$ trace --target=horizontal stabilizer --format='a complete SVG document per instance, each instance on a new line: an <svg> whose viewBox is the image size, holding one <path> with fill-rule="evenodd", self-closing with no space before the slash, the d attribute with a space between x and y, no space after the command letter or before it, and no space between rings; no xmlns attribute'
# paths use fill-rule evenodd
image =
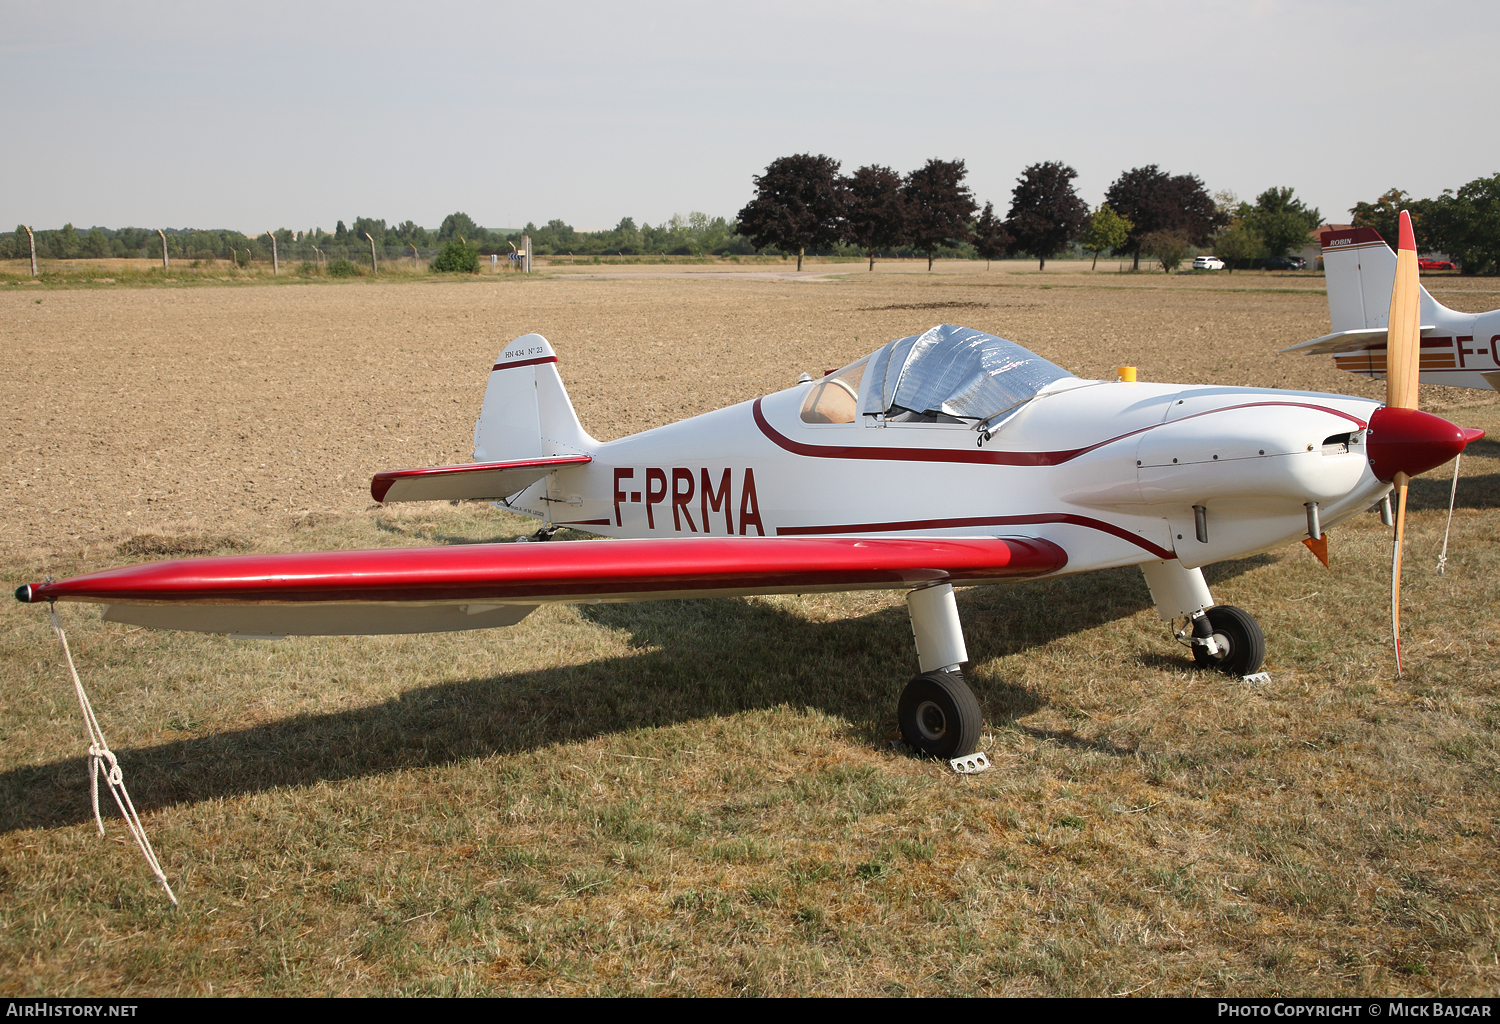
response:
<svg viewBox="0 0 1500 1024"><path fill-rule="evenodd" d="M1388 330L1384 327L1347 330L1337 332L1281 349L1280 353L1300 352L1307 355L1313 355L1360 350L1376 345L1384 346L1388 339ZM1420 332L1424 335L1434 334L1438 328L1430 325L1420 327Z"/></svg>
<svg viewBox="0 0 1500 1024"><path fill-rule="evenodd" d="M371 494L376 501L387 503L412 501L469 499L480 500L497 500L518 493L559 468L586 464L593 460L587 455L569 455L502 462L496 462L381 472L372 477Z"/></svg>
<svg viewBox="0 0 1500 1024"><path fill-rule="evenodd" d="M1064 549L1046 540L1020 537L906 538L780 537L624 540L465 545L172 560L112 569L64 580L23 586L16 593L23 602L70 600L107 604L106 618L136 624L247 635L363 633L439 631L514 623L539 603L614 601L869 589L906 589L942 583L983 582L1042 575L1067 565Z"/></svg>

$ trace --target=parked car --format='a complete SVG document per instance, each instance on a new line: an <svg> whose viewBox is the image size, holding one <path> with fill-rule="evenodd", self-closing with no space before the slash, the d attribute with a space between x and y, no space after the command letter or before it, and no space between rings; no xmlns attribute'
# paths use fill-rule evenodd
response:
<svg viewBox="0 0 1500 1024"><path fill-rule="evenodd" d="M1197 270L1208 270L1215 271L1224 269L1226 265L1224 261L1212 255L1195 257L1193 264L1192 269Z"/></svg>
<svg viewBox="0 0 1500 1024"><path fill-rule="evenodd" d="M1427 258L1419 258L1419 269L1424 270L1452 270L1456 269L1456 265L1452 261Z"/></svg>
<svg viewBox="0 0 1500 1024"><path fill-rule="evenodd" d="M1305 269L1305 260L1300 257L1292 256L1271 257L1262 262L1261 267L1266 270L1300 270Z"/></svg>

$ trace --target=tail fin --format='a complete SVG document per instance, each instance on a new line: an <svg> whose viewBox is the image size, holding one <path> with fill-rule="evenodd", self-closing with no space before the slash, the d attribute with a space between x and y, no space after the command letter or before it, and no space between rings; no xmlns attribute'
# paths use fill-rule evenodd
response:
<svg viewBox="0 0 1500 1024"><path fill-rule="evenodd" d="M582 427L558 373L557 358L550 344L540 334L527 334L505 346L492 369L474 436L474 459L479 462L496 462L592 453L599 445Z"/></svg>
<svg viewBox="0 0 1500 1024"><path fill-rule="evenodd" d="M1366 227L1324 232L1321 239L1331 326L1333 334L1364 329L1383 329L1388 326L1389 306L1395 279L1397 260L1395 253L1376 230ZM1420 295L1421 324L1433 324L1437 313L1445 309L1422 287Z"/></svg>

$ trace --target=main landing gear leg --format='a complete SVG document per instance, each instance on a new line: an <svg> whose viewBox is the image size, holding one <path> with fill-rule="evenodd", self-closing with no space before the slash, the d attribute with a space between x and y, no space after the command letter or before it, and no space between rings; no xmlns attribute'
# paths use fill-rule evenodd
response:
<svg viewBox="0 0 1500 1024"><path fill-rule="evenodd" d="M1230 675L1245 676L1259 672L1264 658L1264 638L1258 623L1249 613L1233 606L1215 606L1200 568L1188 569L1175 560L1144 563L1141 567L1159 615L1165 622L1187 616L1191 627L1178 634L1179 639L1192 648L1195 663L1202 668L1212 668Z"/></svg>
<svg viewBox="0 0 1500 1024"><path fill-rule="evenodd" d="M972 753L978 745L983 716L975 696L963 678L960 667L968 659L952 585L942 584L909 592L908 604L921 673L907 684L898 702L898 720L903 738L908 745L926 755L952 759Z"/></svg>

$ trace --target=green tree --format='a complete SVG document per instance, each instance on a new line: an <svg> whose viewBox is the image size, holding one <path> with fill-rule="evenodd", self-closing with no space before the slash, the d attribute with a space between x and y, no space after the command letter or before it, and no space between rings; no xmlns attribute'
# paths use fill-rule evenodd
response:
<svg viewBox="0 0 1500 1024"><path fill-rule="evenodd" d="M468 244L455 238L446 243L430 264L431 269L436 272L478 273L480 266L479 255L476 249Z"/></svg>
<svg viewBox="0 0 1500 1024"><path fill-rule="evenodd" d="M1236 264L1247 265L1264 256L1264 245L1253 229L1241 217L1236 217L1225 230L1218 235L1214 244L1214 254L1224 260L1231 274Z"/></svg>
<svg viewBox="0 0 1500 1024"><path fill-rule="evenodd" d="M93 227L82 241L82 255L88 258L105 258L111 254L110 250L109 239L99 227Z"/></svg>
<svg viewBox="0 0 1500 1024"><path fill-rule="evenodd" d="M1447 189L1442 196L1432 201L1426 217L1432 241L1451 258L1457 261L1464 275L1500 272L1500 172L1489 177L1480 177L1460 187L1455 195Z"/></svg>
<svg viewBox="0 0 1500 1024"><path fill-rule="evenodd" d="M1056 255L1082 235L1089 218L1089 208L1073 189L1072 180L1078 176L1074 169L1059 162L1050 161L1031 165L1024 170L1012 192L1013 199L1007 223L1017 248L1039 260L1039 269L1044 269L1046 259Z"/></svg>
<svg viewBox="0 0 1500 1024"><path fill-rule="evenodd" d="M1196 175L1169 175L1153 164L1123 172L1105 193L1105 201L1115 212L1131 221L1133 227L1121 250L1132 254L1138 270L1144 235L1159 231L1175 231L1184 234L1192 245L1206 245L1215 231L1228 222Z"/></svg>
<svg viewBox="0 0 1500 1024"><path fill-rule="evenodd" d="M1321 213L1315 208L1308 207L1294 196L1294 189L1289 187L1273 187L1258 195L1255 205L1247 210L1242 218L1262 241L1267 257L1283 256L1306 245L1312 231L1322 223Z"/></svg>
<svg viewBox="0 0 1500 1024"><path fill-rule="evenodd" d="M1165 273L1176 271L1193 246L1185 233L1176 231L1157 231L1148 234L1141 239L1141 252L1158 259Z"/></svg>
<svg viewBox="0 0 1500 1024"><path fill-rule="evenodd" d="M942 247L957 246L970 240L969 224L977 208L971 189L963 182L967 174L964 160L948 161L929 159L923 167L909 173L903 183L902 196L907 212L907 236L910 242L928 257L928 271L932 269L935 250Z"/></svg>
<svg viewBox="0 0 1500 1024"><path fill-rule="evenodd" d="M1436 247L1429 236L1427 217L1433 206L1433 201L1415 199L1403 190L1391 188L1373 203L1359 202L1350 211L1353 226L1373 228L1394 249L1398 241L1399 232L1398 225L1399 214L1403 209L1409 211L1418 251L1429 251Z"/></svg>
<svg viewBox="0 0 1500 1024"><path fill-rule="evenodd" d="M869 165L858 169L847 181L847 209L845 223L845 238L869 256L869 270L873 271L876 250L896 248L906 240L906 212L901 189L902 183L900 175L887 166Z"/></svg>
<svg viewBox="0 0 1500 1024"><path fill-rule="evenodd" d="M76 258L80 251L81 242L76 230L71 223L66 223L60 231L50 232L49 244L50 254L55 258L63 259Z"/></svg>
<svg viewBox="0 0 1500 1024"><path fill-rule="evenodd" d="M805 249L834 246L842 236L846 199L843 180L838 173L840 162L824 155L804 154L775 159L768 165L764 174L751 177L757 194L737 215L741 231L759 248L774 246L785 251L797 251L797 270L801 271Z"/></svg>
<svg viewBox="0 0 1500 1024"><path fill-rule="evenodd" d="M437 234L437 242L441 244L457 238L468 239L476 238L479 233L479 228L467 214L462 212L456 212L447 216L442 222ZM529 223L527 234L536 234L536 228Z"/></svg>
<svg viewBox="0 0 1500 1024"><path fill-rule="evenodd" d="M350 232L355 242L366 242L365 235L369 234L377 245L385 245L386 221L362 217L356 217ZM283 232L277 232L277 239L279 244L290 239L283 237Z"/></svg>
<svg viewBox="0 0 1500 1024"><path fill-rule="evenodd" d="M1014 240L1006 224L995 216L992 204L987 201L972 231L973 244L977 255L986 260L986 271L992 260L1000 258L1007 254Z"/></svg>
<svg viewBox="0 0 1500 1024"><path fill-rule="evenodd" d="M1096 268L1098 255L1105 250L1115 250L1121 248L1125 243L1133 226L1130 220L1119 215L1106 203L1099 206L1093 213L1083 235L1081 242L1084 250L1093 253L1094 258L1091 270Z"/></svg>

